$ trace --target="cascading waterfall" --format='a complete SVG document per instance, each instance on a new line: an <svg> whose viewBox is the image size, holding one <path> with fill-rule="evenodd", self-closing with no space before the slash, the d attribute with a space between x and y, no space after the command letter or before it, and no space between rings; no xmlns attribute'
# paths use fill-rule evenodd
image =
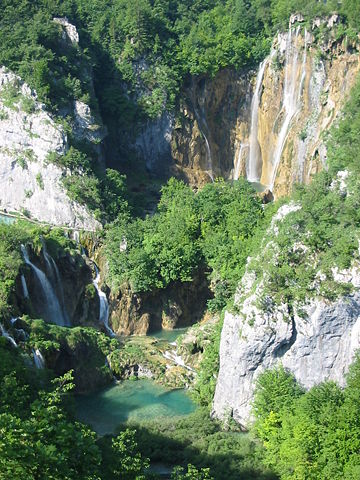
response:
<svg viewBox="0 0 360 480"><path fill-rule="evenodd" d="M178 356L177 350L168 351L168 350L163 353L163 357L168 360L169 360L177 365L178 365L190 371L194 372L194 371L190 366L186 365L184 360L183 359L179 354Z"/></svg>
<svg viewBox="0 0 360 480"><path fill-rule="evenodd" d="M13 337L11 336L10 335L1 323L0 324L0 331L1 335L5 338L15 347L17 347L17 344Z"/></svg>
<svg viewBox="0 0 360 480"><path fill-rule="evenodd" d="M51 284L47 278L44 272L37 267L30 261L28 253L24 245L21 245L21 249L25 263L30 266L34 273L39 287L39 293L42 297L43 300L42 305L43 312L41 312L45 320L56 324L60 326L66 326L66 320L55 292Z"/></svg>
<svg viewBox="0 0 360 480"><path fill-rule="evenodd" d="M100 279L100 275L99 270L96 264L94 262L95 273L96 271L96 277L93 281L93 285L94 285L97 291L99 298L100 309L99 314L99 321L104 324L106 330L110 336L115 336L114 332L113 332L108 323L109 317L109 310L108 301L105 293L100 289L99 285Z"/></svg>
<svg viewBox="0 0 360 480"><path fill-rule="evenodd" d="M45 261L47 273L51 281L52 285L54 285L55 290L58 294L59 299L63 314L64 321L66 326L70 326L70 321L66 310L65 303L65 299L63 286L59 271L55 261L47 251L45 241L41 236L41 241L43 249L43 254Z"/></svg>
<svg viewBox="0 0 360 480"><path fill-rule="evenodd" d="M24 299L29 298L29 294L28 289L24 275L21 275L21 282L23 291Z"/></svg>
<svg viewBox="0 0 360 480"><path fill-rule="evenodd" d="M297 82L298 64L298 54L297 41L301 27L299 25L296 30L294 44L293 48L293 32L290 26L289 30L286 48L285 71L285 80L282 104L282 111L284 112L284 116L273 157L269 188L273 190L279 164L286 140L290 124L292 120L299 111L301 98L301 83L303 83L305 79L305 75L306 57L303 61L303 67L302 78L304 78L303 82ZM299 89L297 92L297 85Z"/></svg>
<svg viewBox="0 0 360 480"><path fill-rule="evenodd" d="M261 63L257 76L255 90L251 105L251 124L249 146L249 156L247 166L247 171L246 173L248 181L253 182L258 182L260 179L260 174L259 169L261 165L261 154L258 139L258 118L261 95L261 89L266 66L273 53Z"/></svg>
<svg viewBox="0 0 360 480"><path fill-rule="evenodd" d="M39 349L34 349L32 350L34 363L36 368L39 369L44 369L45 367L45 362L44 358Z"/></svg>

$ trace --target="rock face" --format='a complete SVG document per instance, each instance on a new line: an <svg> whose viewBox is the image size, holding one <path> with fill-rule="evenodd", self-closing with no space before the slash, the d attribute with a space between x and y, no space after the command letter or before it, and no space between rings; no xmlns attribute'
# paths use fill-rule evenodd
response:
<svg viewBox="0 0 360 480"><path fill-rule="evenodd" d="M337 40L338 17L334 15L327 19L316 19L310 32L303 26L301 16L293 16L290 20L289 31L278 35L274 40L271 53L259 67L258 71L242 71L222 70L212 79L195 76L184 90L183 101L174 121L164 122L165 116L147 125L137 143L151 170L169 171L196 186L209 182L212 177L237 178L241 175L270 189L276 197L288 194L295 182L308 183L313 175L324 167L326 160L326 151L323 141L323 133L330 128L339 113L359 71L359 49L347 39ZM161 156L153 147L155 143L163 146ZM167 168L163 158L168 160Z"/></svg>
<svg viewBox="0 0 360 480"><path fill-rule="evenodd" d="M251 407L256 379L261 372L280 363L295 375L300 384L307 388L326 380L333 380L344 386L344 375L353 359L356 350L360 348L360 264L355 262L351 269L340 272L334 268L334 277L338 282L351 283L354 288L352 294L331 302L317 296L303 304L295 304L292 313L286 303L269 308L259 305L266 279L256 284L255 275L249 266L241 283L241 287L235 298L236 313L226 312L221 338L220 351L220 368L213 405L213 415L221 419L230 415L245 427L251 418ZM271 227L276 234L276 222L299 206L284 205L279 211Z"/></svg>
<svg viewBox="0 0 360 480"><path fill-rule="evenodd" d="M69 199L61 182L64 173L61 168L49 162L49 155L53 154L64 155L67 150L67 138L62 127L58 125L45 109L44 105L38 102L36 95L21 79L4 68L0 68L0 209L10 211L20 212L34 219L51 224L93 230L99 227L99 223L91 216L85 207Z"/></svg>
<svg viewBox="0 0 360 480"><path fill-rule="evenodd" d="M110 325L115 333L121 335L143 335L163 329L170 329L192 325L200 320L205 312L207 299L211 296L206 278L200 273L194 277L193 282L183 283L175 283L163 290L157 290L140 294L135 294L128 288L123 287L117 295L112 292L110 299Z"/></svg>

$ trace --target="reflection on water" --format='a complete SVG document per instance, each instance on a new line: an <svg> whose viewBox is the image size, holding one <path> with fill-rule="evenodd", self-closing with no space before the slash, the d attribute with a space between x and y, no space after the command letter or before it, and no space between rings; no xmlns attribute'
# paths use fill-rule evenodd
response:
<svg viewBox="0 0 360 480"><path fill-rule="evenodd" d="M163 417L169 418L170 417L183 416L189 414L195 410L195 405L183 390L169 390L156 384L150 380L143 379L135 381L127 380L117 385L90 395L76 397L77 415L78 419L83 422L91 425L98 434L112 433L118 424L128 422L140 422L146 420L157 419Z"/></svg>

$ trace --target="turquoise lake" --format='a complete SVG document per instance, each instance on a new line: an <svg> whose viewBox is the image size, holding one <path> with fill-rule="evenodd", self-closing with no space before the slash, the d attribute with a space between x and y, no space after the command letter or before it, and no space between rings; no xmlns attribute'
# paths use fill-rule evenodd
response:
<svg viewBox="0 0 360 480"><path fill-rule="evenodd" d="M79 420L90 425L100 435L113 432L120 423L134 422L141 423L142 421L163 418L177 417L187 415L191 413L197 408L184 390L169 390L164 387L157 385L150 380L142 379L136 381L128 380L96 393L89 395L76 397L76 402L77 416Z"/></svg>

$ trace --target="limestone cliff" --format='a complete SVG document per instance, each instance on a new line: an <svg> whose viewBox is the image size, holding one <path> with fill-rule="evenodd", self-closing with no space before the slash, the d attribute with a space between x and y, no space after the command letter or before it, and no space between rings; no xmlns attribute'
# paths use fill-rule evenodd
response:
<svg viewBox="0 0 360 480"><path fill-rule="evenodd" d="M9 212L19 212L36 220L52 224L94 230L99 224L88 212L86 208L71 200L67 195L61 181L64 175L64 170L49 161L51 154L65 155L68 147L67 137L62 126L56 122L46 110L44 105L38 102L36 95L21 79L5 69L1 67L0 72L0 208Z"/></svg>
<svg viewBox="0 0 360 480"><path fill-rule="evenodd" d="M341 271L336 267L332 268L333 281L345 284L353 289L351 294L330 300L323 297L318 293L302 301L297 301L290 305L285 302L277 304L266 293L267 274L258 277L249 258L247 270L236 295L234 311L226 313L221 337L220 352L220 366L213 406L213 415L219 418L224 418L230 415L245 427L249 421L256 379L261 372L280 363L294 374L297 380L307 388L326 380L333 380L344 386L344 376L354 356L356 350L360 348L360 264L355 255L351 268ZM278 211L265 238L272 236L275 240L269 241L263 248L259 260L269 251L275 264L278 253L276 246L276 239L279 226L284 217L299 209L301 205L285 205ZM326 276L319 270L312 290L319 293ZM300 245L294 245L293 248L305 248Z"/></svg>
<svg viewBox="0 0 360 480"><path fill-rule="evenodd" d="M57 118L47 110L46 106L39 102L37 95L21 78L0 66L0 210L19 213L34 220L51 224L91 230L101 227L86 207L70 199L63 184L63 179L73 174L70 170L60 167L58 162L54 160L66 154L69 148L69 128L73 142L86 144L98 159L100 168L104 168L103 163L101 143L107 132L96 109L96 102L91 67L85 63L82 67L82 76L89 89L88 95L94 107L93 112L88 105L80 100L71 101L66 106L62 106ZM70 48L78 48L79 37L76 27L68 22L66 18L55 18L54 22L58 24L62 32L61 46L65 55ZM67 126L65 133L64 121Z"/></svg>
<svg viewBox="0 0 360 480"><path fill-rule="evenodd" d="M326 165L326 151L323 141L323 135L336 119L353 84L359 69L359 45L340 34L339 16L335 15L326 19L315 19L312 25L306 28L301 16L291 17L288 32L278 34L274 40L270 54L259 67L257 71L251 70L244 71L222 70L213 79L205 77L193 77L184 89L180 107L174 116L163 116L160 120L148 123L137 141L146 157L149 170L168 171L185 179L192 185L200 186L214 177L237 178L241 175L272 190L277 197L288 194L296 182L308 183L313 175ZM157 150L161 145L161 156Z"/></svg>

